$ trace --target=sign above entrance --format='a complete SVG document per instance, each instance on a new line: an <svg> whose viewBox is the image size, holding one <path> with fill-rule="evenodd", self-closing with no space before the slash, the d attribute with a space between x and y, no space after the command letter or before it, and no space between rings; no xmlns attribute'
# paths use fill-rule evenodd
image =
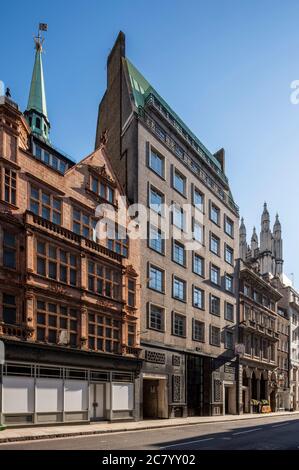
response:
<svg viewBox="0 0 299 470"><path fill-rule="evenodd" d="M245 352L245 345L241 343L237 343L239 344L235 344L235 354L241 356L243 356Z"/></svg>

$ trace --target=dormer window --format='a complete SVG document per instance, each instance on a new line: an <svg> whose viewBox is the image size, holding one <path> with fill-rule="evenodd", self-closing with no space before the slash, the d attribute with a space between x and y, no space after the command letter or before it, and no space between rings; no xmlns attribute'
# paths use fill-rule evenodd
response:
<svg viewBox="0 0 299 470"><path fill-rule="evenodd" d="M33 154L35 158L41 161L47 165L58 171L63 174L65 173L65 172L68 168L68 164L64 160L49 152L49 151L42 148L34 142L33 150Z"/></svg>
<svg viewBox="0 0 299 470"><path fill-rule="evenodd" d="M99 196L107 201L112 204L114 203L114 190L110 185L94 176L92 176L91 179L91 190L95 193L99 195Z"/></svg>

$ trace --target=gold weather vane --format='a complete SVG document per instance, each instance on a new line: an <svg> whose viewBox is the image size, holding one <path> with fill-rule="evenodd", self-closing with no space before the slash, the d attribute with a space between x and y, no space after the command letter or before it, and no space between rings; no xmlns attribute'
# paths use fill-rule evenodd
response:
<svg viewBox="0 0 299 470"><path fill-rule="evenodd" d="M39 23L38 35L35 37L34 38L36 50L38 50L42 51L42 46L44 41L44 37L42 37L41 32L42 31L48 31L48 24L44 23Z"/></svg>

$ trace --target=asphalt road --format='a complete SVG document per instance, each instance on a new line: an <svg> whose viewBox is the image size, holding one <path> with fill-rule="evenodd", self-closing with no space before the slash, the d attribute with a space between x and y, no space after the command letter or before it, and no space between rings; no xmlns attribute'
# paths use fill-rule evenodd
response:
<svg viewBox="0 0 299 470"><path fill-rule="evenodd" d="M287 416L285 417L274 417L217 423L183 426L150 430L117 433L92 436L84 436L13 443L0 444L0 450L105 450L158 450L171 451L179 449L186 450L293 450L299 449L299 417Z"/></svg>

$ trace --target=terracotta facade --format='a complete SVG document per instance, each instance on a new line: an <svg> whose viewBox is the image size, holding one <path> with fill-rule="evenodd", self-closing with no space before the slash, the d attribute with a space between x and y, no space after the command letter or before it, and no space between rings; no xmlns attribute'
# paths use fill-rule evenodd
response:
<svg viewBox="0 0 299 470"><path fill-rule="evenodd" d="M121 188L111 168L105 148L105 135L95 152L76 164L49 144L33 135L27 122L15 103L3 96L0 106L0 161L1 179L0 202L0 337L6 345L6 364L3 371L2 421L6 424L23 423L78 421L94 419L136 418L135 397L135 384L140 366L139 351L139 285L138 266L134 246L127 238L96 240L96 207L103 202L117 212L119 197L123 196ZM81 390L82 408L62 407L58 402L56 412L42 408L43 412L29 406L14 411L6 400L14 377L29 376L35 380L42 380L37 370L51 368L53 375L67 377L71 368L77 371L78 382L76 386ZM128 401L120 411L113 401L118 392L117 385L113 388L118 382L127 386ZM91 398L89 387L92 382L103 385L103 390L98 391L103 402L97 410L97 398ZM45 377L51 378L51 371Z"/></svg>

